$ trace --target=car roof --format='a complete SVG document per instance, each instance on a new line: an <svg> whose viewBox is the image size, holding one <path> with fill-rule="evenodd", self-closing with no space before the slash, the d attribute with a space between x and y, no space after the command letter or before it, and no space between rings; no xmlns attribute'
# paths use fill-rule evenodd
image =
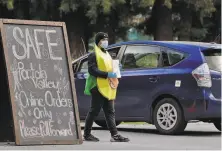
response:
<svg viewBox="0 0 222 151"><path fill-rule="evenodd" d="M211 43L198 42L182 41L129 41L127 42L122 42L115 44L111 45L108 47L109 49L115 47L119 47L123 45L156 45L165 47L169 47L169 48L182 50L182 51L190 53L193 51L197 50L202 51L213 48L216 49L221 49L222 45L221 44Z"/></svg>
<svg viewBox="0 0 222 151"><path fill-rule="evenodd" d="M109 45L107 49L111 49L116 47L120 47L124 45L155 45L172 48L173 49L178 49L185 52L192 53L192 51L198 50L201 51L207 50L212 48L215 49L221 49L222 47L222 45L221 44L211 43L200 42L182 41L129 41L125 42L122 42L110 45ZM86 54L71 62L73 63L78 61L82 59L87 57L90 53L90 52Z"/></svg>
<svg viewBox="0 0 222 151"><path fill-rule="evenodd" d="M72 60L72 64L79 61L80 60L81 60L87 57L90 53L90 52L86 54L85 54L82 56L74 60Z"/></svg>

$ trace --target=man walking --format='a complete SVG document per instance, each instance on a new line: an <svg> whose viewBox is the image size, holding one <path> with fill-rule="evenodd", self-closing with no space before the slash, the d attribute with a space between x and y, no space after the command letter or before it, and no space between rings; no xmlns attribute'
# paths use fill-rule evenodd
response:
<svg viewBox="0 0 222 151"><path fill-rule="evenodd" d="M115 122L115 117L114 100L116 97L116 93L117 89L115 87L111 86L110 81L115 81L114 85L115 84L118 85L118 81L116 73L112 72L112 59L108 52L105 50L108 46L108 36L106 33L100 32L96 34L94 52L89 55L88 60L88 69L89 75L86 81L86 84L84 93L87 95L91 95L92 99L91 100L91 107L88 113L85 123L84 133L84 137L85 141L99 141L99 139L92 135L91 132L92 127L95 117L97 117L102 107L104 112L108 128L111 134L111 138L110 141L115 142L128 142L129 140L130 139L124 137L119 134L118 133Z"/></svg>

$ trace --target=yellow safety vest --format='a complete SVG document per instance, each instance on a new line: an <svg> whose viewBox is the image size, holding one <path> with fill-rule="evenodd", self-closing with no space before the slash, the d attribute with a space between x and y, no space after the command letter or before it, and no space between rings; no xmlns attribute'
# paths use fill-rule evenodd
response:
<svg viewBox="0 0 222 151"><path fill-rule="evenodd" d="M95 46L95 51L97 63L98 69L105 72L112 72L113 70L112 63L112 59L109 53L108 52L104 53L99 47ZM103 96L109 100L113 100L117 97L116 96L117 89L112 88L110 85L109 79L101 78L97 77L97 86L99 91Z"/></svg>

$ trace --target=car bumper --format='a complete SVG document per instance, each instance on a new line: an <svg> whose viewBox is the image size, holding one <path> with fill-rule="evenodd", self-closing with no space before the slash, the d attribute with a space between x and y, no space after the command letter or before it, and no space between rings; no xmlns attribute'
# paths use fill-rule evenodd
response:
<svg viewBox="0 0 222 151"><path fill-rule="evenodd" d="M206 91L205 95L204 104L204 110L201 116L203 118L221 118L221 105L222 99L215 98L211 92L207 93Z"/></svg>
<svg viewBox="0 0 222 151"><path fill-rule="evenodd" d="M221 118L221 104L222 100L220 97L219 99L214 97L212 93L211 93L209 89L203 89L198 93L194 93L196 94L187 97L185 102L189 102L189 105L184 106L185 119L186 121L193 120L203 120L201 119L211 120ZM192 96L196 96L195 98ZM189 100L194 100L192 101Z"/></svg>

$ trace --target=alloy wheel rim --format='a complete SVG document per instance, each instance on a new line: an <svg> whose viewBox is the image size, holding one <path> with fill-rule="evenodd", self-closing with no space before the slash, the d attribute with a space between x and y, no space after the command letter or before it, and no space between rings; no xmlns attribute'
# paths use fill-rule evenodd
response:
<svg viewBox="0 0 222 151"><path fill-rule="evenodd" d="M162 104L159 108L157 112L157 121L160 127L165 130L169 130L173 128L175 125L177 121L177 112L174 106L168 103L164 103L166 104Z"/></svg>

